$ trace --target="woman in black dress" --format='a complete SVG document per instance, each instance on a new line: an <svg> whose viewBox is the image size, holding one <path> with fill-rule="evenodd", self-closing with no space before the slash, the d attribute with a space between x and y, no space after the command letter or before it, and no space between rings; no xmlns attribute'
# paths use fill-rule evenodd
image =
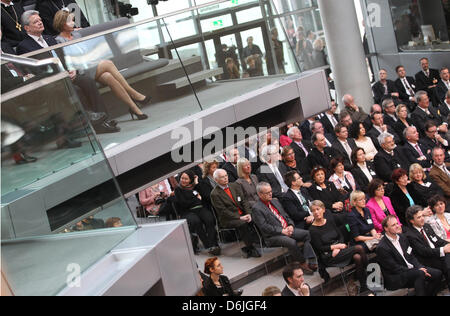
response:
<svg viewBox="0 0 450 316"><path fill-rule="evenodd" d="M319 267L319 272L322 278L324 278L325 282L329 280L329 276L324 267L344 267L348 265L353 261L356 266L356 274L361 286L360 292L364 292L368 291L367 284L367 274L366 270L368 263L368 259L363 247L360 245L349 247L344 243L344 239L341 232L336 226L332 219L324 217L325 211L325 205L320 201L315 200L311 204L311 210L315 220L309 230L311 237L311 243L323 266Z"/></svg>
<svg viewBox="0 0 450 316"><path fill-rule="evenodd" d="M215 228L215 219L211 211L204 206L202 197L199 192L198 177L196 177L193 171L188 170L183 172L180 178L180 185L175 190L175 202L176 208L182 218L186 219L191 233L197 233L205 248L209 249L209 253L213 255L220 255L220 248L217 242L217 232ZM196 250L196 246L194 242L194 250Z"/></svg>
<svg viewBox="0 0 450 316"><path fill-rule="evenodd" d="M367 161L366 160L365 152L363 148L356 147L358 148L353 149L352 153L351 158L353 165L351 172L355 180L357 186L362 192L368 193L369 184L373 179L378 178L375 169L373 162Z"/></svg>

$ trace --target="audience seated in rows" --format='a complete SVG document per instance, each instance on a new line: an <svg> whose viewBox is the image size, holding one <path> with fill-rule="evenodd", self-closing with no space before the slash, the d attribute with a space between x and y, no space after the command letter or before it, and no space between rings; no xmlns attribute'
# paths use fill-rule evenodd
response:
<svg viewBox="0 0 450 316"><path fill-rule="evenodd" d="M402 103L406 105L410 112L413 112L417 104L415 103L417 102L415 96L417 90L416 85L415 79L412 77L407 75L406 71L404 66L400 65L396 67L396 72L398 77L395 82L396 88L399 93L399 97Z"/></svg>
<svg viewBox="0 0 450 316"><path fill-rule="evenodd" d="M372 87L372 89L374 96L375 103L380 104L386 99L396 99L398 104L399 96L400 96L394 81L387 79L387 71L384 69L380 69L379 76L380 80L375 83Z"/></svg>
<svg viewBox="0 0 450 316"><path fill-rule="evenodd" d="M393 171L398 168L403 168L407 169L408 166L403 157L402 153L396 145L394 140L394 136L389 133L383 133L378 136L378 141L381 148L378 152L374 159L375 170L377 174L383 181L387 182L391 182L391 176Z"/></svg>
<svg viewBox="0 0 450 316"><path fill-rule="evenodd" d="M341 158L342 158L345 170L350 170L352 165L351 160L351 153L354 148L356 148L356 144L354 139L348 138L349 133L347 128L341 124L335 126L336 141L333 142L332 147ZM334 168L330 168L331 170Z"/></svg>

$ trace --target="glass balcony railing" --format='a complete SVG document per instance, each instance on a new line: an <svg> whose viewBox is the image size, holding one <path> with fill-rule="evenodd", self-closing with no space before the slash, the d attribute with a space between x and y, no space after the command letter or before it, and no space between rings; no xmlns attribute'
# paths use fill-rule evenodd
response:
<svg viewBox="0 0 450 316"><path fill-rule="evenodd" d="M1 194L1 253L2 273L14 295L54 295L68 285L69 274L75 272L79 275L135 230L137 225L119 190L109 165L93 132L89 114L82 107L69 75L55 59L37 61L2 55L2 86L1 105L2 132L1 147L2 151Z"/></svg>

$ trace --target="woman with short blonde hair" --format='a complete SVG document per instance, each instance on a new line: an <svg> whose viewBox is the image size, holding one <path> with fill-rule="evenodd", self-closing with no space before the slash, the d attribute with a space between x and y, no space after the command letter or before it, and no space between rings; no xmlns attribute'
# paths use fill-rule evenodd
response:
<svg viewBox="0 0 450 316"><path fill-rule="evenodd" d="M410 166L409 173L409 179L413 188L419 195L423 197L423 201L421 206L427 207L427 201L435 195L444 195L443 191L440 186L435 183L431 178L427 178L426 174L422 166L417 163L415 163Z"/></svg>
<svg viewBox="0 0 450 316"><path fill-rule="evenodd" d="M259 182L257 176L252 173L251 164L248 159L244 158L240 158L237 162L237 170L239 178L236 182L241 185L242 190L244 194L244 198L249 202L250 206L253 206L259 198L256 189Z"/></svg>

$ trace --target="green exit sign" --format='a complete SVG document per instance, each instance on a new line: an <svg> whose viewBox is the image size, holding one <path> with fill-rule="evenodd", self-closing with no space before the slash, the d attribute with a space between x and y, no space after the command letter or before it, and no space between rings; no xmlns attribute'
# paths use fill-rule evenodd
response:
<svg viewBox="0 0 450 316"><path fill-rule="evenodd" d="M215 20L217 21L213 21L213 27L223 27L223 20Z"/></svg>
<svg viewBox="0 0 450 316"><path fill-rule="evenodd" d="M240 0L231 0L231 3L235 5L238 5L238 1Z"/></svg>

